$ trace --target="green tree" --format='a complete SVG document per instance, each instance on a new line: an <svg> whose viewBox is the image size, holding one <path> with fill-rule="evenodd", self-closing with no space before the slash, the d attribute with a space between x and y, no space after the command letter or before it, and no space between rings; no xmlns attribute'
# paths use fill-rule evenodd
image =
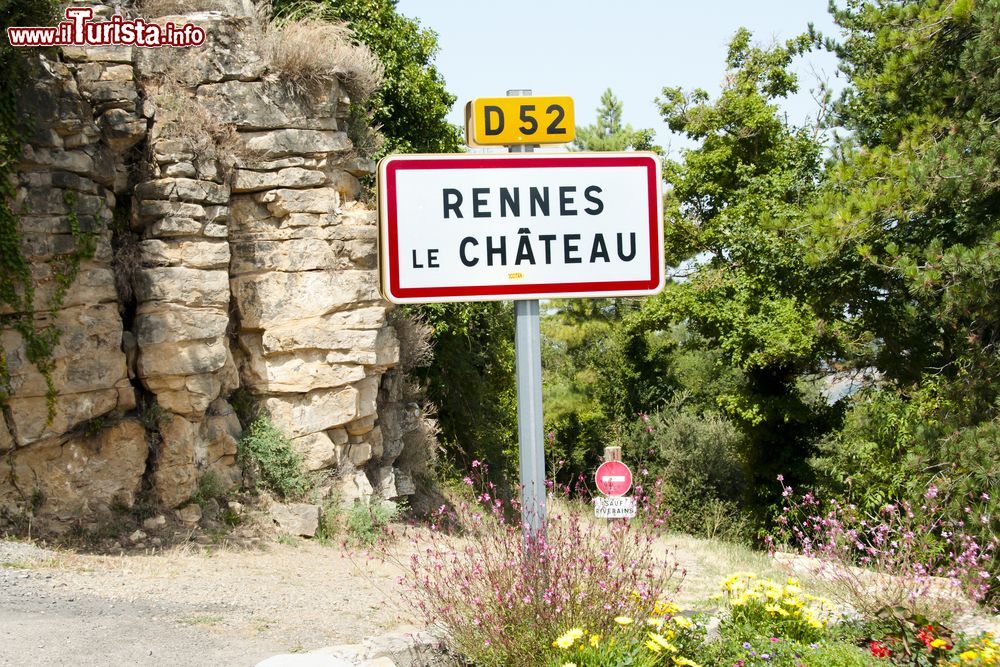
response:
<svg viewBox="0 0 1000 667"><path fill-rule="evenodd" d="M654 133L651 129L634 130L630 124L622 125L623 103L615 97L612 91L609 87L602 94L595 124L577 127L575 140L570 146L570 150L579 151L614 151L637 150L655 150L659 153L659 148L653 145Z"/></svg>
<svg viewBox="0 0 1000 667"><path fill-rule="evenodd" d="M689 333L685 349L698 350L733 372L713 400L743 430L742 451L748 479L748 502L761 519L776 498L775 476L780 473L799 482L811 478L806 462L816 438L835 424L836 412L798 386L802 375L819 370L822 360L836 352L836 338L828 333L830 315L813 307L811 296L821 275L803 260L802 228L821 173L820 146L809 131L789 126L780 115L776 102L797 89L796 77L787 68L810 45L807 34L768 49L752 46L750 32L741 29L733 38L728 51L726 84L716 101L701 89L686 94L677 88L664 88L660 111L671 129L701 143L699 147L684 152L682 161L667 161L664 172L670 187L665 206L667 264L685 267L686 279L671 284L625 322L629 337L640 340L683 322Z"/></svg>
<svg viewBox="0 0 1000 667"><path fill-rule="evenodd" d="M458 470L467 470L473 460L486 461L495 475L516 475L517 449L516 420L516 390L514 372L514 331L513 310L507 302L429 304L420 308L423 319L433 327L434 361L419 374L427 384L429 397L437 407L442 441L448 457Z"/></svg>
<svg viewBox="0 0 1000 667"><path fill-rule="evenodd" d="M604 446L611 438L613 411L609 411L605 398L612 398L625 383L614 383L615 391L608 392L605 386L605 369L615 366L612 360L616 355L615 333L624 313L637 307L637 299L616 298L612 299L574 299L553 301L542 319L543 353L543 399L547 432L549 433L547 458L555 463L564 462L559 468L558 480L567 483L581 474L594 469L600 461ZM595 124L579 127L571 150L600 151L652 150L653 130L634 130L630 124L622 124L622 105L609 88L603 93Z"/></svg>
<svg viewBox="0 0 1000 667"><path fill-rule="evenodd" d="M843 432L829 439L818 465L856 500L873 505L897 497L919 498L930 482L949 495L956 512L983 494L994 499L1000 489L1000 272L1000 104L1000 4L995 0L868 2L854 0L833 13L845 37L828 45L839 57L849 85L836 107L838 123L850 133L836 145L836 158L812 215L811 261L837 273L837 290L826 295L832 309L843 313L849 359L855 367L874 366L882 373L883 384L858 399ZM995 503L984 536L999 529Z"/></svg>

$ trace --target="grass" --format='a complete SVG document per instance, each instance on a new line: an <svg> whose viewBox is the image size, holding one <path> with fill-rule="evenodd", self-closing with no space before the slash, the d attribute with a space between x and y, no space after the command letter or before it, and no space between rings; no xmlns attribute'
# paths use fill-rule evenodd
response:
<svg viewBox="0 0 1000 667"><path fill-rule="evenodd" d="M290 535L284 534L280 534L276 537L276 541L281 544L288 546L297 547L299 543L298 539Z"/></svg>
<svg viewBox="0 0 1000 667"><path fill-rule="evenodd" d="M788 577L788 573L766 553L752 550L748 546L711 539L703 539L680 533L673 533L661 543L676 547L676 558L687 571L678 598L678 603L693 610L704 611L717 607L717 603L709 600L709 596L719 592L720 582L735 572L745 571L778 580Z"/></svg>
<svg viewBox="0 0 1000 667"><path fill-rule="evenodd" d="M207 626L216 625L223 622L224 618L222 616L209 614L202 614L183 617L177 620L179 624L186 625L202 625Z"/></svg>
<svg viewBox="0 0 1000 667"><path fill-rule="evenodd" d="M718 607L718 602L710 600L710 596L719 592L720 583L735 572L753 572L760 576L780 580L790 576L790 571L765 552L752 549L746 545L717 539L701 538L673 531L655 542L660 556L672 549L673 555L686 573L675 601L686 609L697 611L709 611ZM581 515L585 520L592 523L602 521L593 517L593 511L589 505L581 502L550 498L548 510L550 515L572 513ZM815 578L797 571L794 575L803 581L804 586L815 588L818 582ZM606 522L611 531L611 522Z"/></svg>
<svg viewBox="0 0 1000 667"><path fill-rule="evenodd" d="M323 8L306 2L295 5L270 21L270 2L262 2L258 7L255 25L257 46L270 72L295 91L305 93L337 80L343 83L354 102L360 102L368 98L381 84L384 73L384 66L368 47L354 39L353 33L347 25L324 14Z"/></svg>

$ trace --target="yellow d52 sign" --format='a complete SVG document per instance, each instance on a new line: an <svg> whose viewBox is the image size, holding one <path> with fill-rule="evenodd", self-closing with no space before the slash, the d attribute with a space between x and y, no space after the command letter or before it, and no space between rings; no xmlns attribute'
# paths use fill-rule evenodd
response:
<svg viewBox="0 0 1000 667"><path fill-rule="evenodd" d="M566 143L575 140L575 125L572 98L565 96L543 97L512 97L478 98L468 103L466 110L466 127L467 143L471 146Z"/></svg>

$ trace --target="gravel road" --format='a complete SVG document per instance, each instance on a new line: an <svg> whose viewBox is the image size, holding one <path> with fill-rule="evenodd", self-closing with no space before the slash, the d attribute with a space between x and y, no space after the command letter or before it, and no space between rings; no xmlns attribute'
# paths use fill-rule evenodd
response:
<svg viewBox="0 0 1000 667"><path fill-rule="evenodd" d="M374 633L405 628L404 616L390 607L381 591L391 589L393 574L387 566L357 565L338 548L299 542L297 546L275 544L266 550L175 550L153 555L100 556L47 551L27 544L0 540L0 665L39 666L179 665L190 666L252 665L272 655L360 641Z"/></svg>

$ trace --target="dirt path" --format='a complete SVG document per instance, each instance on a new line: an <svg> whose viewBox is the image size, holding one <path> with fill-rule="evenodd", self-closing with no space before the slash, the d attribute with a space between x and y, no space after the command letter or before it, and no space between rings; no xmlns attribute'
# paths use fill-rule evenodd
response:
<svg viewBox="0 0 1000 667"><path fill-rule="evenodd" d="M119 665L248 666L277 654L359 642L388 632L418 630L416 615L402 605L396 581L402 570L397 566L369 561L362 555L351 555L340 547L302 540L293 545L269 541L255 548L182 546L159 553L104 556L43 550L27 544L0 540L0 666L71 665L78 667ZM750 570L764 576L787 577L767 556L736 545L676 535L657 546L665 550L667 543L687 574L676 601L684 608L706 610L709 595L718 590L719 581L735 571ZM1000 629L996 616L974 621L967 630ZM415 546L404 540L395 549L402 562Z"/></svg>
<svg viewBox="0 0 1000 667"><path fill-rule="evenodd" d="M341 548L302 542L295 546L275 543L262 550L175 550L155 555L129 555L114 557L46 552L23 553L27 546L0 542L0 665L251 665L271 655L360 641L379 632L414 628L390 596L397 572L391 567L349 558Z"/></svg>

